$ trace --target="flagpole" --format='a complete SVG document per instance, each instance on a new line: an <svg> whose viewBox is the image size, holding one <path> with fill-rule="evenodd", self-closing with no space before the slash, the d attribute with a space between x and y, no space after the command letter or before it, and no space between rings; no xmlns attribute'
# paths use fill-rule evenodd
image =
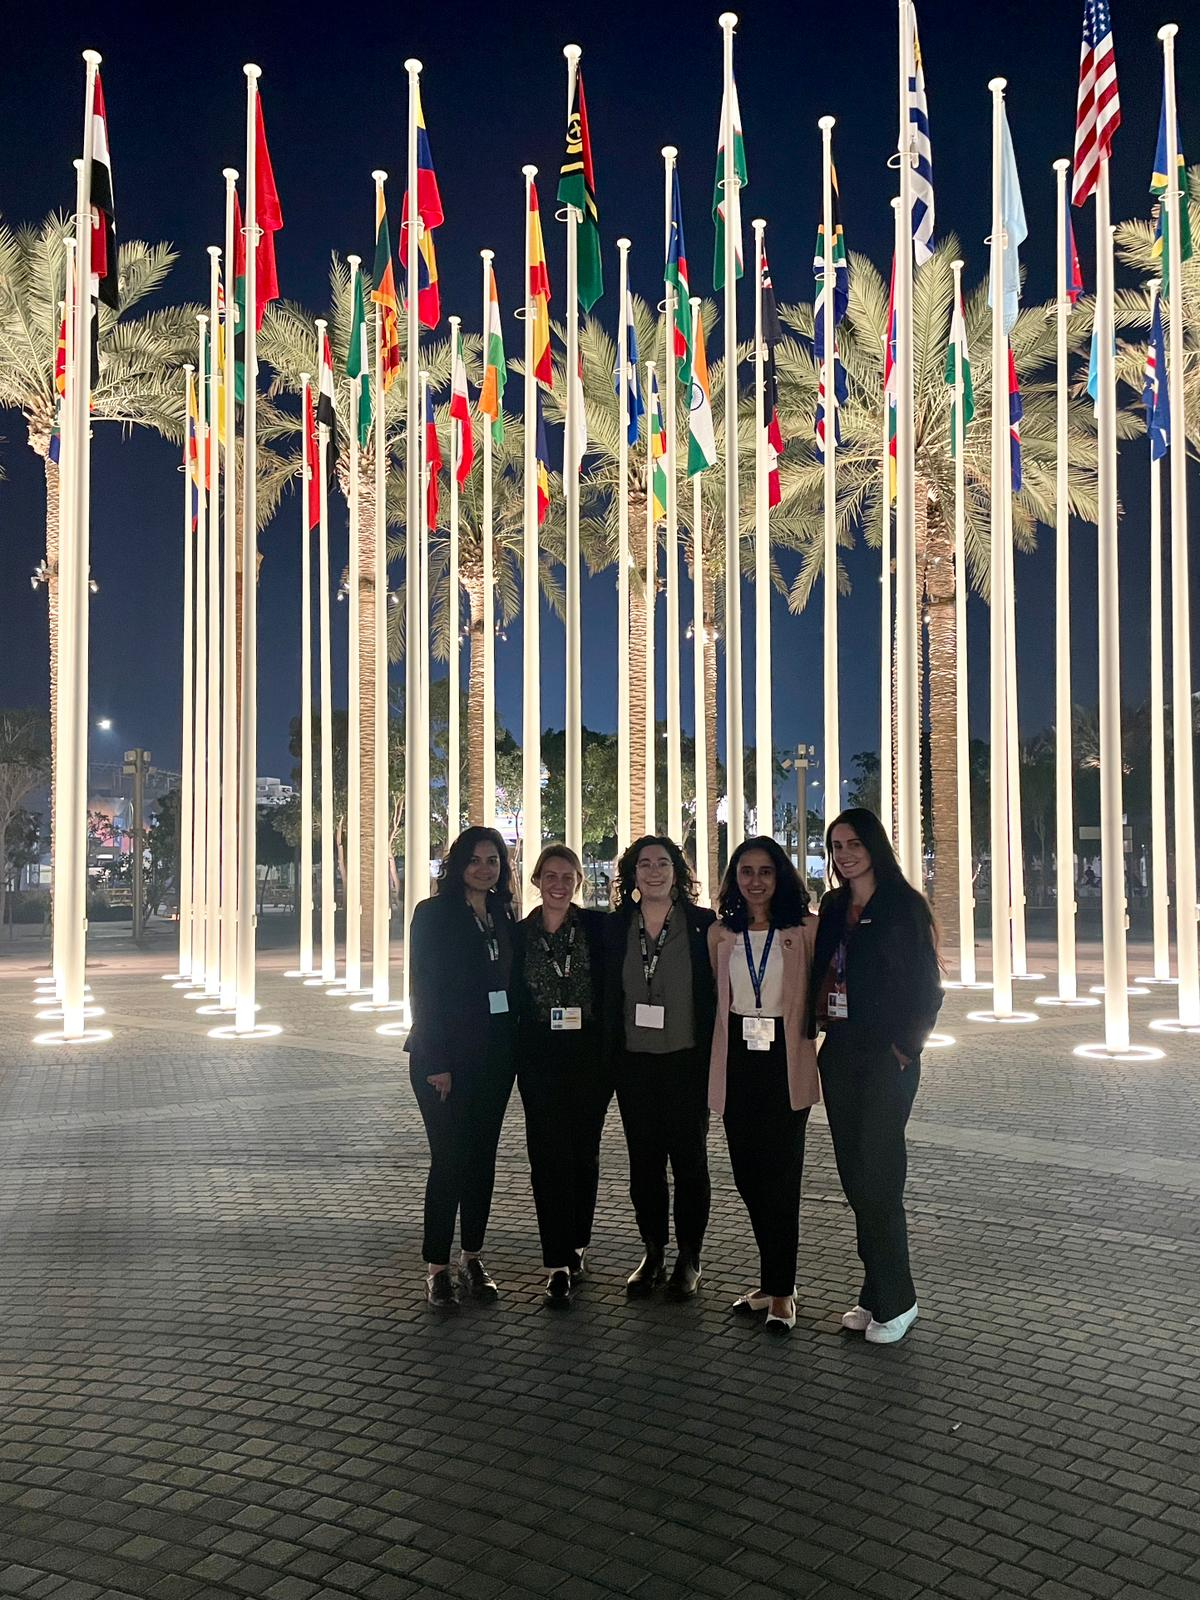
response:
<svg viewBox="0 0 1200 1600"><path fill-rule="evenodd" d="M532 264L529 219L531 194L538 167L526 164L522 169L525 181L524 411L523 510L523 584L522 611L523 663L522 770L522 825L521 848L522 906L527 909L533 902L532 870L541 848L540 576L540 545L537 508L536 430L537 414L533 348L534 310L531 289Z"/></svg>
<svg viewBox="0 0 1200 1600"><path fill-rule="evenodd" d="M751 221L755 239L756 284L755 289L755 646L755 748L756 832L773 835L773 753L771 700L770 575L769 510L765 386L765 351L763 325L763 239L766 223L762 218Z"/></svg>
<svg viewBox="0 0 1200 1600"><path fill-rule="evenodd" d="M579 334L578 274L578 224L581 214L570 204L565 208L567 233L566 396L564 443L564 487L566 510L565 590L566 630L565 678L566 688L565 747L565 841L582 858L582 791L581 626L579 504L578 394ZM581 47L570 43L562 50L567 62L567 112L572 108Z"/></svg>
<svg viewBox="0 0 1200 1600"><path fill-rule="evenodd" d="M632 843L631 794L629 615L629 393L628 281L630 240L624 236L616 241L619 254L619 321L617 361L619 434L618 439L618 544L617 575L618 613L617 661L618 674L617 735L618 744L617 823L617 850L619 854Z"/></svg>
<svg viewBox="0 0 1200 1600"><path fill-rule="evenodd" d="M493 542L493 487L491 483L491 417L482 422L483 451L483 827L496 827L496 553ZM459 632L458 523L454 523L452 576L454 585L450 606L454 635L451 645L455 667L451 673L454 728L458 728L458 644ZM488 343L491 337L491 275L494 250L480 250L483 266L483 371L488 365ZM458 834L460 813L454 813L454 834ZM458 734L454 734L454 749L458 750Z"/></svg>
<svg viewBox="0 0 1200 1600"><path fill-rule="evenodd" d="M911 884L922 888L924 860L921 811L921 781L918 606L916 572L914 424L913 249L911 233L913 157L908 109L908 84L913 72L911 0L899 0L899 158L901 231L897 234L896 275L897 485L895 531L896 557L897 757L898 840L901 865Z"/></svg>
<svg viewBox="0 0 1200 1600"><path fill-rule="evenodd" d="M206 913L205 989L208 995L220 1002L220 816L222 787L220 729L221 683L220 537L218 366L218 291L221 249L211 245L208 249L210 260L208 398L208 446L206 458L209 504L207 531L208 544L207 747L206 835L207 839L205 893Z"/></svg>
<svg viewBox="0 0 1200 1600"><path fill-rule="evenodd" d="M374 349L375 398L374 417L374 723L372 990L371 1006L390 1009L390 773L388 677L388 609L386 475L387 468L385 398L383 379L383 304L376 304ZM421 688L420 729L423 745L407 745L407 771L410 782L417 768L415 845L418 877L417 892L423 896L428 891L429 835L429 738L427 649L419 655L418 673ZM412 117L414 141L410 149L409 218L416 218L415 121ZM410 307L416 308L416 287L411 273L416 261L418 231L409 237ZM422 619L428 618L423 593L419 592ZM414 642L410 634L406 652L411 656ZM415 797L411 787L405 801ZM410 362L416 347L410 344ZM415 108L415 94L409 94Z"/></svg>
<svg viewBox="0 0 1200 1600"><path fill-rule="evenodd" d="M58 641L56 687L74 684L74 668L67 655L72 631L63 622L74 592L73 567L73 499L75 346L76 246L73 237L64 240L64 298L63 302L64 386L59 415L59 552L57 577ZM61 1006L63 995L64 952L67 945L69 882L72 878L70 853L74 836L68 751L73 748L71 696L56 692L53 759L52 876L53 993ZM187 962L183 961L184 929L181 915L180 979L190 974L191 927L190 922L190 864L188 891ZM190 542L190 493L185 486L185 512ZM187 742L190 716L190 698L185 707L184 735ZM191 813L181 807L180 831ZM185 621L189 618L190 592L185 598ZM185 480L190 475L185 453Z"/></svg>
<svg viewBox="0 0 1200 1600"><path fill-rule="evenodd" d="M219 1004L223 1011L233 1013L236 1004L237 962L238 721L236 607L237 527L237 479L234 312L236 299L234 209L238 172L228 167L222 171L225 182L225 335L223 353L223 378L225 398L224 435L225 467L223 483L222 665L223 698L221 735L223 784L221 818L220 949Z"/></svg>
<svg viewBox="0 0 1200 1600"><path fill-rule="evenodd" d="M194 367L189 363L184 365L184 582L181 777L179 812L179 948L178 971L180 979L191 978L193 835L194 705L193 659L194 651L194 530L192 524L191 505L193 488L187 436L191 425L190 398ZM61 791L56 788L55 827L56 839L60 832L59 815L62 806ZM54 857L56 889L59 883L59 856L56 850ZM58 921L56 916L55 925L57 945ZM60 588L62 579L62 564L60 558ZM65 547L60 535L60 549Z"/></svg>
<svg viewBox="0 0 1200 1600"><path fill-rule="evenodd" d="M1023 845L1023 813L1020 776L1019 716L1016 659L1015 568L1012 510L1013 492L1010 470L1009 490L1004 499L1005 534L1004 539L1005 571L1004 603L1005 607L1006 691L1008 714L1006 754L1008 765L1007 787L1009 810L1010 888L1012 911L1012 937L1013 977L1023 979L1042 975L1029 973L1026 953L1025 884ZM1010 346L1006 333L1005 372L1007 377Z"/></svg>
<svg viewBox="0 0 1200 1600"><path fill-rule="evenodd" d="M823 610L824 688L824 747L823 756L825 829L829 828L842 809L841 798L838 650L836 479L837 413L835 346L832 133L836 118L825 115L818 120L822 136L823 278L821 295L824 342L822 381L824 389L823 507L824 515Z"/></svg>
<svg viewBox="0 0 1200 1600"><path fill-rule="evenodd" d="M411 1006L411 944L409 936L414 908L427 887L421 880L419 812L422 802L419 790L419 712L421 664L417 655L419 592L418 561L420 505L418 260L419 230L417 158L417 117L421 60L409 57L405 62L409 93L407 135L407 220L401 225L409 229L405 245L407 265L406 352L406 506L405 531L406 612L405 681L405 737L406 753L404 913L402 995L406 1008ZM406 1009L406 1017L411 1020L411 1009Z"/></svg>
<svg viewBox="0 0 1200 1600"><path fill-rule="evenodd" d="M308 455L307 420L311 404L310 373L301 372L301 413L304 431L301 459L301 665L300 721L301 725L301 801L300 872L297 900L299 919L299 976L313 976L313 809L312 679L311 574L311 529L309 523L309 503L311 471ZM324 328L323 322L318 321L318 351ZM324 881L324 837L322 833L322 877ZM322 956L324 960L326 942L322 936ZM324 790L325 771L322 765L322 786ZM324 708L322 704L322 734L324 730ZM324 922L324 892L321 917Z"/></svg>
<svg viewBox="0 0 1200 1600"><path fill-rule="evenodd" d="M329 983L336 977L336 897L333 835L334 827L331 634L329 536L328 425L318 422L318 599L320 720L321 948L320 976ZM316 319L318 358L318 373L322 372L327 325L325 319ZM311 751L311 622L307 661L310 676L308 694L304 702ZM311 971L312 884L310 844L310 866L307 889L310 954L307 969ZM305 544L306 566L311 560L311 531ZM330 368L331 388L333 378L331 357ZM324 376L318 380L318 393Z"/></svg>
<svg viewBox="0 0 1200 1600"><path fill-rule="evenodd" d="M968 583L965 530L965 433L963 352L961 343L955 353L955 378L953 392L954 423L957 446L954 463L955 485L955 544L956 786L958 851L959 983L974 986L976 980L969 746L969 714L967 636L967 589ZM961 277L964 261L956 258L951 264L954 277L955 318L962 303Z"/></svg>
<svg viewBox="0 0 1200 1600"><path fill-rule="evenodd" d="M1170 983L1169 873L1168 868L1165 751L1165 719L1163 637L1161 461L1151 453L1150 464L1150 764L1153 979L1161 983Z"/></svg>
<svg viewBox="0 0 1200 1600"><path fill-rule="evenodd" d="M705 907L711 905L712 889L709 877L709 852L710 848L707 729L705 699L706 652L709 647L704 611L704 548L702 492L702 474L698 472L692 478L693 596L693 697L695 776L695 831L696 869L699 903ZM701 298L690 297L691 319L691 349L695 352L700 334L699 326Z"/></svg>
<svg viewBox="0 0 1200 1600"><path fill-rule="evenodd" d="M730 852L743 840L745 830L741 634L740 530L737 416L737 363L736 244L733 227L735 194L739 183L735 166L733 111L733 34L738 20L736 14L725 11L717 20L723 32L723 190L725 198L724 260L725 503L726 710L727 846Z"/></svg>
<svg viewBox="0 0 1200 1600"><path fill-rule="evenodd" d="M657 786L656 737L656 620L658 565L657 525L655 518L653 479L654 471L653 424L647 430L646 513L646 618L645 697L646 703L645 734L645 805L644 826L646 834L655 834L657 826L656 797ZM646 393L652 396L656 363L651 360L646 362Z"/></svg>
<svg viewBox="0 0 1200 1600"><path fill-rule="evenodd" d="M362 916L361 771L361 629L360 488L361 454L359 439L361 377L349 380L348 496L348 635L346 817L343 887L345 918L344 989L348 995L362 992L361 930ZM351 272L351 305L355 305L361 258L351 254L347 259ZM332 946L328 964L322 951L322 979L330 984L336 981L336 954ZM376 170L372 175L377 193L387 173Z"/></svg>
<svg viewBox="0 0 1200 1600"><path fill-rule="evenodd" d="M207 418L207 313L198 315L197 398L196 426L199 480L196 544L195 671L195 698L193 815L194 819L192 979L196 998L203 998L208 988L208 809L209 782L208 753L208 519L209 491L207 466L209 449Z"/></svg>
<svg viewBox="0 0 1200 1600"><path fill-rule="evenodd" d="M893 796L893 628L892 609L891 494L890 401L885 389L882 408L881 505L880 640L880 813L888 838L895 844L896 832ZM899 200L893 201L895 232L894 248L898 250L902 223ZM884 336L884 365L886 369L890 330Z"/></svg>
<svg viewBox="0 0 1200 1600"><path fill-rule="evenodd" d="M460 771L459 756L459 631L458 627L459 567L459 499L458 464L462 454L461 426L450 416L450 511L448 541L447 611L449 617L448 644L447 812L447 849L458 831ZM452 315L448 319L450 330L452 363L457 352L461 318ZM487 302L485 281L485 320L483 327L486 362ZM493 825L487 817L487 786L485 781L485 826ZM490 565L484 550L485 565Z"/></svg>
<svg viewBox="0 0 1200 1600"><path fill-rule="evenodd" d="M683 829L682 769L680 597L678 546L678 494L677 383L673 350L676 288L668 280L665 284L665 340L664 347L666 475L666 522L664 539L666 567L666 679L667 803L666 832L674 840L681 841ZM665 261L670 252L672 216L672 182L678 151L674 145L663 146L665 185Z"/></svg>
<svg viewBox="0 0 1200 1600"><path fill-rule="evenodd" d="M1168 307L1168 395L1171 436L1170 454L1172 615L1172 719L1174 762L1175 889L1178 990L1178 1025L1192 1030L1200 1028L1200 969L1198 963L1197 888L1189 572L1182 273L1181 208L1178 177L1179 140L1174 59L1175 23L1158 30L1163 43L1167 170L1166 204L1168 264L1175 297Z"/></svg>

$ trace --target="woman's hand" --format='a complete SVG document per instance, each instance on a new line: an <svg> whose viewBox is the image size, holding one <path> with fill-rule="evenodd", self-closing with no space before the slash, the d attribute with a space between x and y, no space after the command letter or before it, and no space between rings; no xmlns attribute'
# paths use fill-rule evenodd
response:
<svg viewBox="0 0 1200 1600"><path fill-rule="evenodd" d="M445 1102L451 1092L452 1084L452 1075L449 1071L428 1076L426 1080L436 1091L441 1101Z"/></svg>
<svg viewBox="0 0 1200 1600"><path fill-rule="evenodd" d="M903 1071L910 1064L912 1058L905 1055L893 1044L891 1050Z"/></svg>

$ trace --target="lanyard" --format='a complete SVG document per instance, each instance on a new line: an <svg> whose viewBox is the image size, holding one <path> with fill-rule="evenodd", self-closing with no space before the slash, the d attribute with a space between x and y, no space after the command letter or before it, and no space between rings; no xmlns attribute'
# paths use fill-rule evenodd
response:
<svg viewBox="0 0 1200 1600"><path fill-rule="evenodd" d="M762 987L766 972L775 932L773 924L768 931L764 946L760 964L756 973L753 959L751 942L748 929L743 930L744 951L755 998L756 1008L761 1011L762 1005Z"/></svg>
<svg viewBox="0 0 1200 1600"><path fill-rule="evenodd" d="M844 925L843 930L834 957L834 966L836 982L839 988L845 985L848 943L861 917L861 912L860 917L852 926Z"/></svg>
<svg viewBox="0 0 1200 1600"><path fill-rule="evenodd" d="M644 918L639 910L639 942L645 983L648 991L668 936L672 913L668 912L655 944L652 958L647 945Z"/></svg>
<svg viewBox="0 0 1200 1600"><path fill-rule="evenodd" d="M576 923L572 920L570 924L569 932L568 949L564 967L560 967L559 963L552 954L551 947L544 931L540 937L540 942L544 951L549 958L555 973L560 980L564 980L570 977L576 933Z"/></svg>
<svg viewBox="0 0 1200 1600"><path fill-rule="evenodd" d="M499 943L496 936L494 922L490 911L486 911L486 926L472 907L472 914L478 929L485 939L487 946L489 961L494 964L499 962Z"/></svg>

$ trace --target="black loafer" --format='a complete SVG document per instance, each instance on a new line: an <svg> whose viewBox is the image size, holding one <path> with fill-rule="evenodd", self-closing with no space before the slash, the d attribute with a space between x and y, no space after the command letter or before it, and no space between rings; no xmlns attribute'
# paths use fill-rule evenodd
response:
<svg viewBox="0 0 1200 1600"><path fill-rule="evenodd" d="M565 1270L557 1270L550 1275L543 1296L543 1303L547 1308L555 1310L566 1310L570 1308L572 1300L572 1286L570 1273Z"/></svg>
<svg viewBox="0 0 1200 1600"><path fill-rule="evenodd" d="M681 1251L666 1287L667 1297L673 1300L683 1300L693 1297L697 1292L702 1277L699 1261Z"/></svg>
<svg viewBox="0 0 1200 1600"><path fill-rule="evenodd" d="M629 1277L626 1284L627 1295L634 1297L642 1297L650 1295L656 1287L660 1286L665 1280L664 1249L660 1246L647 1244L645 1254L640 1264Z"/></svg>
<svg viewBox="0 0 1200 1600"><path fill-rule="evenodd" d="M460 1301L458 1291L447 1269L444 1269L426 1278L426 1300L430 1308L439 1312L457 1312L460 1308Z"/></svg>
<svg viewBox="0 0 1200 1600"><path fill-rule="evenodd" d="M480 1259L474 1256L460 1263L459 1278L463 1288L472 1298L482 1300L495 1300L499 1294L498 1286L484 1267Z"/></svg>

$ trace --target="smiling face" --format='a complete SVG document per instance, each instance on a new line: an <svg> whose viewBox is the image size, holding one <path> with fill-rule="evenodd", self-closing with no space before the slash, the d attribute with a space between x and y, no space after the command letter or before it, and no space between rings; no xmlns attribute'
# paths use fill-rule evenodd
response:
<svg viewBox="0 0 1200 1600"><path fill-rule="evenodd" d="M873 872L872 862L868 851L851 825L839 822L833 829L831 840L831 851L834 866L841 880L848 884Z"/></svg>
<svg viewBox="0 0 1200 1600"><path fill-rule="evenodd" d="M774 862L768 852L760 848L753 848L744 852L737 864L737 887L754 919L766 918L776 887L776 871Z"/></svg>
<svg viewBox="0 0 1200 1600"><path fill-rule="evenodd" d="M482 840L474 846L470 862L463 872L463 880L467 889L478 892L485 892L496 887L500 876L500 856L495 844L487 840Z"/></svg>
<svg viewBox="0 0 1200 1600"><path fill-rule="evenodd" d="M674 867L670 856L661 845L648 845L639 852L635 868L635 884L643 899L653 901L668 898L675 882Z"/></svg>
<svg viewBox="0 0 1200 1600"><path fill-rule="evenodd" d="M549 909L565 911L579 887L580 879L572 863L565 858L552 856L545 860L538 875L537 884L543 904Z"/></svg>

